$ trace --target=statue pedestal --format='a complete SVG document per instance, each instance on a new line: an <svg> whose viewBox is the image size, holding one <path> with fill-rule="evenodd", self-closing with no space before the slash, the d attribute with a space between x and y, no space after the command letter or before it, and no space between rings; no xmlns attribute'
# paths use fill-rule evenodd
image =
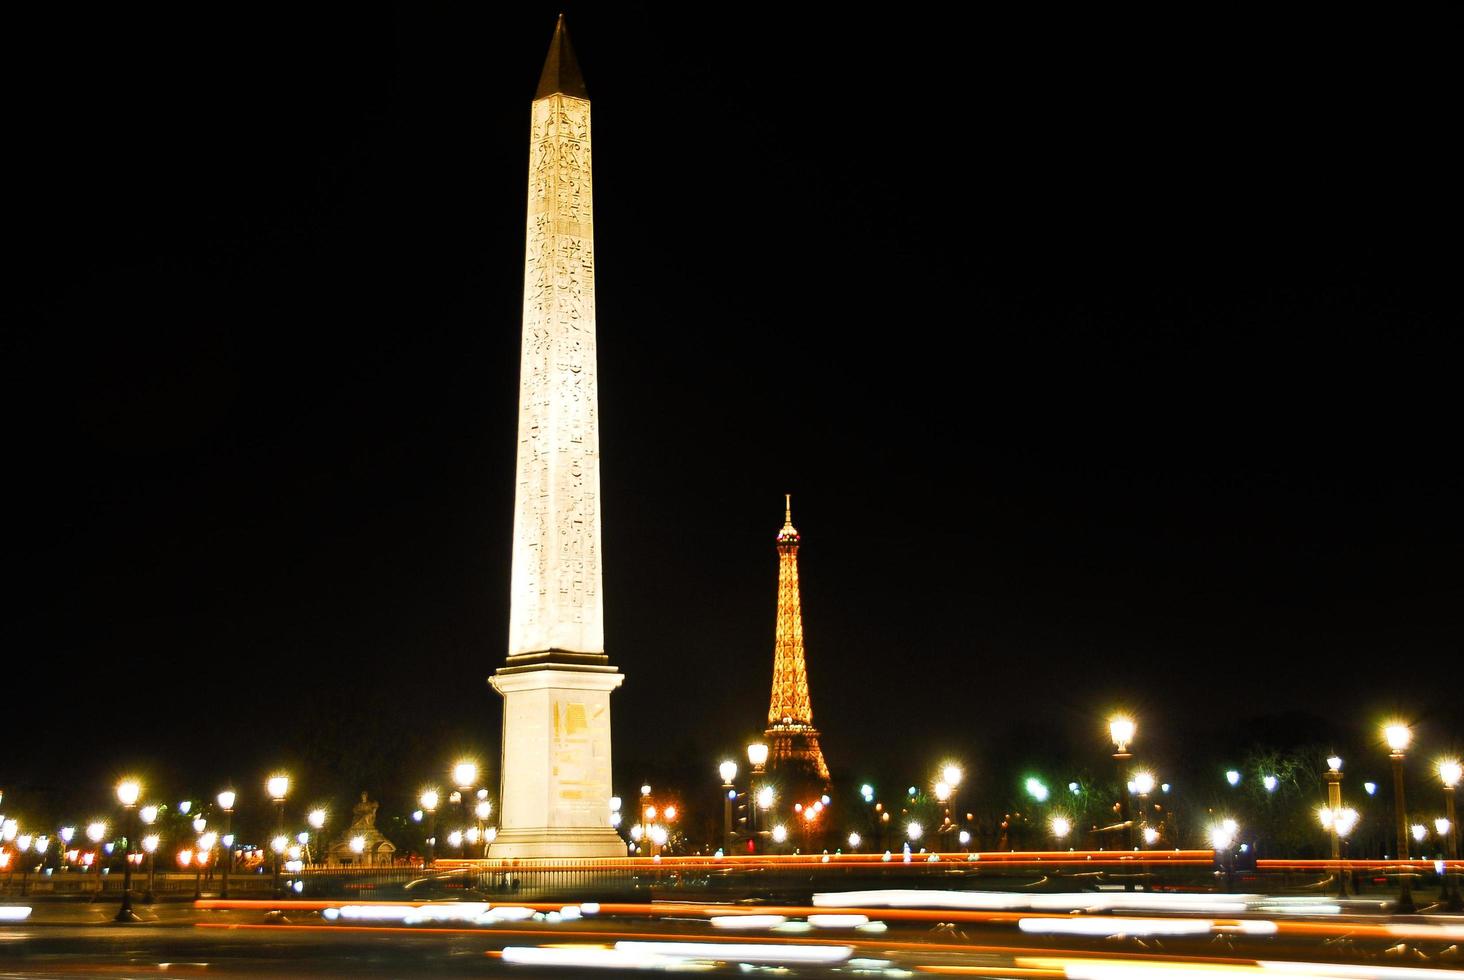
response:
<svg viewBox="0 0 1464 980"><path fill-rule="evenodd" d="M626 857L626 845L609 823L611 779L610 693L622 683L623 675L607 664L549 664L501 668L489 681L504 698L502 741L502 774L498 834L488 850L490 859Z"/></svg>

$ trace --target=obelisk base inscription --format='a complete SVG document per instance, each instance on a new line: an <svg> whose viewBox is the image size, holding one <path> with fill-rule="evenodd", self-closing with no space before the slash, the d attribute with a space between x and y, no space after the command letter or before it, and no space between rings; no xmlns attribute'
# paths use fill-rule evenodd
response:
<svg viewBox="0 0 1464 980"><path fill-rule="evenodd" d="M489 849L489 858L569 858L626 857L626 845L610 824L611 764L610 694L624 679L614 666L586 666L504 667L489 682L504 697L500 820L498 834Z"/></svg>

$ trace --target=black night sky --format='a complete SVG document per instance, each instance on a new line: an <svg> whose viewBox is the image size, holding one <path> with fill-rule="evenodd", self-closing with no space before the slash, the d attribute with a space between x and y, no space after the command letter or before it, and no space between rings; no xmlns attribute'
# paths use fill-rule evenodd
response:
<svg viewBox="0 0 1464 980"><path fill-rule="evenodd" d="M1464 736L1464 459L1461 452L1456 64L1442 24L1345 21L1331 9L1305 21L1036 12L1026 21L977 9L588 4L567 13L593 103L607 645L627 679L614 701L616 784L700 779L761 728L769 690L781 494L793 492L814 710L835 776L917 780L946 753L969 760L975 779L1014 752L1104 753L1104 712L1130 705L1154 751L1176 756L1272 731L1358 745L1393 710L1419 722L1419 744L1441 748ZM529 103L558 7L534 3L397 11L190 7L34 14L7 30L10 280L4 341L10 531L6 555L4 789L102 803L112 774L139 769L155 785L206 794L227 778L253 794L271 766L397 804L466 749L496 759L500 700L484 682L506 651Z"/></svg>

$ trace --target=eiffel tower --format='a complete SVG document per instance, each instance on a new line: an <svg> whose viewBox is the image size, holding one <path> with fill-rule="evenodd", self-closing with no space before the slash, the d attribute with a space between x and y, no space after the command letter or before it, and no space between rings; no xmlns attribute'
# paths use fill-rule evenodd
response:
<svg viewBox="0 0 1464 980"><path fill-rule="evenodd" d="M827 786L831 779L819 743L819 732L814 728L804 650L797 556L800 538L791 521L791 495L785 495L785 522L777 537L779 575L773 681L765 740L769 748L768 768L776 772L799 774Z"/></svg>

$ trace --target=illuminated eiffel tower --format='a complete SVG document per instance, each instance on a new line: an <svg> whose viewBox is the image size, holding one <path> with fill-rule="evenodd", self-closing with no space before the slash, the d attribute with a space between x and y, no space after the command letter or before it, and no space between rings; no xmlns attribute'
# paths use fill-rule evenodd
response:
<svg viewBox="0 0 1464 980"><path fill-rule="evenodd" d="M827 786L830 776L819 743L819 732L814 728L804 651L797 555L800 537L791 520L791 495L785 495L785 523L778 535L779 577L773 680L766 736L769 769L786 773L798 772Z"/></svg>

